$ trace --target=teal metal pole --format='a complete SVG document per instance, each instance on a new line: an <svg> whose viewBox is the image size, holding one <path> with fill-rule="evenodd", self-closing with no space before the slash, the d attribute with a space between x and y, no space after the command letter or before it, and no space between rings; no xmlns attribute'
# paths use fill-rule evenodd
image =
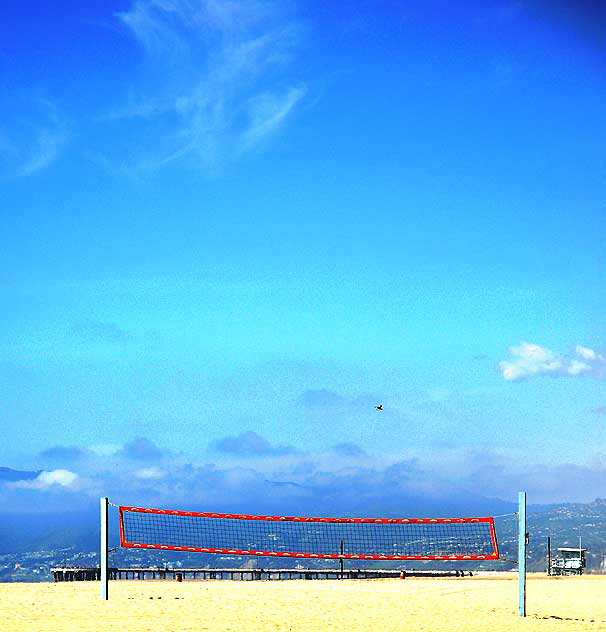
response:
<svg viewBox="0 0 606 632"><path fill-rule="evenodd" d="M528 536L526 521L526 492L519 492L518 527L519 527L518 536L518 586L519 608L519 614L522 618L526 616L526 556Z"/></svg>

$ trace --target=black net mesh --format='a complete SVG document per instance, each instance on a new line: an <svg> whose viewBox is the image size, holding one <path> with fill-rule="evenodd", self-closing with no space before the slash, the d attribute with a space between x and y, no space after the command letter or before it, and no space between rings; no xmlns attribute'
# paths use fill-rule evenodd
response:
<svg viewBox="0 0 606 632"><path fill-rule="evenodd" d="M491 522L413 523L367 523L240 519L137 512L122 510L124 541L132 545L202 548L287 554L339 555L342 551L344 555L404 557L413 556L443 557L462 556L492 556L496 555L491 532Z"/></svg>

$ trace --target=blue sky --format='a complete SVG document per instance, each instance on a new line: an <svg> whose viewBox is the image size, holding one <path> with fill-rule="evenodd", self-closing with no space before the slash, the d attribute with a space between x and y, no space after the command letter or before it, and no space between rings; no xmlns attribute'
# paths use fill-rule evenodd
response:
<svg viewBox="0 0 606 632"><path fill-rule="evenodd" d="M186 502L237 504L254 491L278 506L289 487L327 493L318 480L339 480L334 489L365 490L387 511L393 467L406 467L407 495L482 494L510 501L524 487L536 501L589 500L603 491L606 357L604 213L605 49L595 30L606 17L590 3L526 2L296 3L137 0L130 2L8 4L0 29L0 175L3 246L0 250L0 390L1 466L44 474L5 484L0 493L13 500L90 497L109 491L134 503ZM288 483L261 492L250 480ZM213 483L218 491L208 498L199 489Z"/></svg>

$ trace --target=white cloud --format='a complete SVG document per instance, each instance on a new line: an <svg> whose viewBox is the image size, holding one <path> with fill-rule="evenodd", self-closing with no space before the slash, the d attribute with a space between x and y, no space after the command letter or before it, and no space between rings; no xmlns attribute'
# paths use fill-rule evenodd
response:
<svg viewBox="0 0 606 632"><path fill-rule="evenodd" d="M71 489L75 488L80 481L79 477L76 473L63 469L58 469L49 471L42 471L35 479L27 481L17 481L8 485L15 488L42 490L48 489L54 486Z"/></svg>
<svg viewBox="0 0 606 632"><path fill-rule="evenodd" d="M578 355L583 358L589 360L594 360L598 357L594 350L577 345L575 350Z"/></svg>
<svg viewBox="0 0 606 632"><path fill-rule="evenodd" d="M133 473L136 478L143 480L155 480L164 478L168 474L160 468L154 466L152 467L142 468L135 471Z"/></svg>
<svg viewBox="0 0 606 632"><path fill-rule="evenodd" d="M595 377L603 376L606 365L606 358L591 349L576 345L575 352L576 356L568 357L554 352L537 344L523 342L519 345L510 347L511 360L500 361L498 367L505 379L511 381L520 380L538 375L569 376L591 375Z"/></svg>
<svg viewBox="0 0 606 632"><path fill-rule="evenodd" d="M354 443L342 443L323 453L292 454L286 459L248 461L241 459L235 464L217 464L174 459L166 469L151 465L133 469L132 463L117 457L109 462L103 458L101 465L84 460L78 474L64 469L41 472L35 479L0 483L0 502L31 510L31 495L24 490L38 490L37 509L64 506L81 506L90 509L101 495L108 495L115 503L172 508L217 510L222 507L229 511L313 515L345 513L398 515L458 511L486 511L487 498L515 499L518 489L526 489L536 502L554 502L567 499L589 500L602 494L605 471L603 455L596 455L595 463L567 463L565 458L530 459L514 450L458 449L449 448L408 450L375 456L365 453ZM477 501L471 508L467 502L475 497Z"/></svg>
<svg viewBox="0 0 606 632"><path fill-rule="evenodd" d="M110 456L114 455L122 449L122 445L118 444L98 444L90 447L91 452L98 456L103 457Z"/></svg>
<svg viewBox="0 0 606 632"><path fill-rule="evenodd" d="M586 372L591 370L591 366L588 364L575 359L572 359L566 368L566 372L570 375L574 376L575 375L579 375Z"/></svg>
<svg viewBox="0 0 606 632"><path fill-rule="evenodd" d="M283 16L280 3L237 0L219 2L215 0L137 0L130 9L116 15L145 50L142 75L124 107L115 110L105 118L114 121L131 120L131 130L139 126L139 145L149 140L148 147L142 146L146 158L138 160L140 168L156 168L180 159L190 159L207 169L254 148L264 139L279 129L306 93L306 85L283 78L282 74L290 64L298 38L298 25Z"/></svg>

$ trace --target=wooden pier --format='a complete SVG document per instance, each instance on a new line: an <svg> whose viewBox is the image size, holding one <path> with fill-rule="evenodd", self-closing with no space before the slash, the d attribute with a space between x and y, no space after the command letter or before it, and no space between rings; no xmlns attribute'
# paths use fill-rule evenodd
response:
<svg viewBox="0 0 606 632"><path fill-rule="evenodd" d="M264 569L260 568L250 569L224 568L160 568L156 567L136 568L110 568L108 570L108 577L112 580L234 580L244 581L265 580L291 580L298 579L311 580L334 579L369 579L401 577L403 572L405 577L457 577L472 576L471 571L455 570L442 571L438 570L409 570L403 571L395 569L374 570L370 569L303 569ZM55 582L70 581L100 581L100 568L57 567L50 569Z"/></svg>

